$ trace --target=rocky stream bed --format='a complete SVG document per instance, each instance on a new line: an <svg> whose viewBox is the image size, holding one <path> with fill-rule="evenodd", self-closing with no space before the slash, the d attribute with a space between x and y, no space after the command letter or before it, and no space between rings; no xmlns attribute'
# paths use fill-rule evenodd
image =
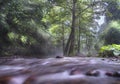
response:
<svg viewBox="0 0 120 84"><path fill-rule="evenodd" d="M0 59L0 84L120 84L120 60L116 58L105 58L87 57L57 57L55 58L47 58L43 59L33 58L25 58L7 59Z"/></svg>

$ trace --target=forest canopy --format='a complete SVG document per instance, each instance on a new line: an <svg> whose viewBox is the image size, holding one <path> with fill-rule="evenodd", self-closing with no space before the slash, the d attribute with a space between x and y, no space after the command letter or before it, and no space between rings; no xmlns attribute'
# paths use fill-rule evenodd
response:
<svg viewBox="0 0 120 84"><path fill-rule="evenodd" d="M96 55L101 47L104 45L111 44L120 44L120 39L119 41L120 33L119 29L120 27L119 22L120 17L119 12L120 14L120 7L119 5L120 1L118 0L1 0L0 3L0 54L1 56L10 55L26 55L28 56L37 55L41 56L51 54L60 53L67 56L73 56L79 54L83 54L91 56L92 55ZM114 31L116 33L110 33Z"/></svg>

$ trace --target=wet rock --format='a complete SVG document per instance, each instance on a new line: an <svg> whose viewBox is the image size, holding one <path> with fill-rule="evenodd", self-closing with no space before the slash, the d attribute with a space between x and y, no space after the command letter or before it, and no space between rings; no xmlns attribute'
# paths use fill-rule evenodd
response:
<svg viewBox="0 0 120 84"><path fill-rule="evenodd" d="M75 68L76 69L72 69L70 73L70 75L77 75L82 73L80 70Z"/></svg>
<svg viewBox="0 0 120 84"><path fill-rule="evenodd" d="M63 58L65 56L59 56L59 55L54 58Z"/></svg>
<svg viewBox="0 0 120 84"><path fill-rule="evenodd" d="M105 75L110 76L110 77L114 76L114 72L106 72Z"/></svg>
<svg viewBox="0 0 120 84"><path fill-rule="evenodd" d="M120 72L119 71L117 72L106 72L106 75L112 77L120 77Z"/></svg>
<svg viewBox="0 0 120 84"><path fill-rule="evenodd" d="M120 77L120 72L119 71L114 73L114 77Z"/></svg>
<svg viewBox="0 0 120 84"><path fill-rule="evenodd" d="M27 78L23 84L36 84L35 81L36 77L34 76L29 76L31 77Z"/></svg>
<svg viewBox="0 0 120 84"><path fill-rule="evenodd" d="M103 57L101 60L105 60Z"/></svg>
<svg viewBox="0 0 120 84"><path fill-rule="evenodd" d="M99 76L100 74L100 72L96 70L91 70L93 71L89 71L85 74L88 76Z"/></svg>
<svg viewBox="0 0 120 84"><path fill-rule="evenodd" d="M0 77L0 84L9 84L9 82L11 78L10 76L2 76L4 77Z"/></svg>

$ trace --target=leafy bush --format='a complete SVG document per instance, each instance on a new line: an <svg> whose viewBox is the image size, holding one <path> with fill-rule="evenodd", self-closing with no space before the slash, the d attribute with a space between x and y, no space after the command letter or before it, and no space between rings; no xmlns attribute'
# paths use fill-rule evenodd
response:
<svg viewBox="0 0 120 84"><path fill-rule="evenodd" d="M109 45L101 47L100 50L99 56L106 57L120 56L120 45L114 44L110 45Z"/></svg>

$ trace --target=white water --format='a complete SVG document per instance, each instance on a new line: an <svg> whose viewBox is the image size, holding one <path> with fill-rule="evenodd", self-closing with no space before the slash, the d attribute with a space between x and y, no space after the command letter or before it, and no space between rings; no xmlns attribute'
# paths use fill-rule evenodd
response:
<svg viewBox="0 0 120 84"><path fill-rule="evenodd" d="M23 84L24 82L28 77L29 76L23 75L21 76L16 76L11 79L9 83L10 84Z"/></svg>
<svg viewBox="0 0 120 84"><path fill-rule="evenodd" d="M0 70L20 70L25 68L26 67L16 66L11 66L3 65L5 66L0 66Z"/></svg>
<svg viewBox="0 0 120 84"><path fill-rule="evenodd" d="M86 76L83 74L73 75L69 75L68 71L66 71L64 72L52 74L41 76L36 79L36 81L40 83L41 82L46 82L46 80L49 81L57 81L55 80L60 81L66 80L70 79L68 80L73 79L85 79Z"/></svg>

